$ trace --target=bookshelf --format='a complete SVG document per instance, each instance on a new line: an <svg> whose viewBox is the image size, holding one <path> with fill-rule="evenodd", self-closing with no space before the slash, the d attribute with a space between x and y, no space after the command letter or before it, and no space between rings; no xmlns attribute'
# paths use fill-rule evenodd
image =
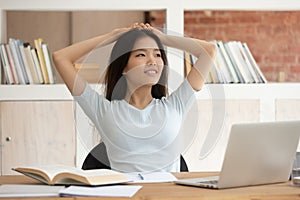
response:
<svg viewBox="0 0 300 200"><path fill-rule="evenodd" d="M292 0L287 3L284 3L278 0L273 0L266 2L251 2L253 1L240 2L236 0L222 1L218 0L208 1L200 1L194 0L186 2L182 0L173 1L169 0L161 2L157 0L151 1L152 2L142 1L130 0L125 3L119 0L115 0L107 2L99 2L95 0L89 0L86 2L81 2L80 0L76 0L70 4L67 0L59 1L57 0L49 2L39 2L35 0L31 0L24 2L17 0L6 2L1 2L1 12L0 10L1 18L0 26L1 28L0 41L5 41L6 37L5 30L6 30L5 17L5 11L8 10L45 11L93 11L97 10L106 11L118 10L123 11L139 11L162 10L166 10L166 23L167 29L177 34L183 34L184 30L184 11L193 10L245 10L243 11L252 10L284 11L291 10L300 10L300 8L296 0ZM182 60L172 54L169 54L173 70L177 73L182 74Z"/></svg>
<svg viewBox="0 0 300 200"><path fill-rule="evenodd" d="M196 138L194 142L185 154L190 170L195 171L210 171L219 170L227 139L227 133L231 123L242 121L262 121L292 119L300 119L300 94L295 91L300 91L300 83L270 83L266 84L230 84L225 85L217 84L209 84L197 95L198 105L209 106L213 97L218 102L223 102L225 111L221 114L224 118L222 129L222 134L218 140L214 149L209 156L203 159L199 159L199 147L205 138L201 135ZM177 34L183 34L184 30L184 11L191 10L267 10L284 11L293 10L300 11L300 3L296 0L292 0L285 2L280 0L260 1L241 1L235 0L223 1L219 0L205 1L192 0L188 1L178 0L166 0L162 1L156 0L149 1L143 0L129 0L125 3L121 0L115 0L99 2L98 0L75 0L71 3L67 0L57 0L47 1L29 0L25 1L19 0L9 0L11 1L0 0L0 42L7 41L6 30L6 11L11 10L42 11L87 11L104 10L102 11L117 10L127 11L136 10L148 11L153 10L165 10L166 14L166 23L167 29ZM54 85L0 85L0 102L17 102L28 101L32 102L49 101L63 101L72 102L73 99L64 84L56 84ZM75 165L80 167L87 150L76 137L77 143L76 161ZM183 74L183 61L179 60L173 55L169 55L171 65L173 70L179 74ZM83 129L91 127L87 119L82 119L80 123ZM203 114L199 112L200 118L205 123L209 123ZM224 95L218 96L214 96L214 91L222 91ZM210 107L205 107L204 112L211 112ZM91 141L90 148L94 145ZM81 113L77 109L75 113ZM0 103L0 112L2 108ZM72 114L74 111L68 111Z"/></svg>

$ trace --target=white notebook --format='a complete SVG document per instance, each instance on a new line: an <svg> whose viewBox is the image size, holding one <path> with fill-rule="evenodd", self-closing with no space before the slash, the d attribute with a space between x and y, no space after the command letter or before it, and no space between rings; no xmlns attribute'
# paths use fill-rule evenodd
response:
<svg viewBox="0 0 300 200"><path fill-rule="evenodd" d="M20 184L2 184L4 185L0 185L0 197L58 197L59 195L59 191L65 188L64 186L58 186L40 185Z"/></svg>

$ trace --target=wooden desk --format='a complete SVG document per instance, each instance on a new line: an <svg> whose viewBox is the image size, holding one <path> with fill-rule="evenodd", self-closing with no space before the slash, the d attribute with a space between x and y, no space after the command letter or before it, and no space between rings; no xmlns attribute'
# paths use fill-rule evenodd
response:
<svg viewBox="0 0 300 200"><path fill-rule="evenodd" d="M211 200L209 199L242 200L287 200L292 199L290 200L300 199L300 188L291 186L290 182L274 184L267 185L246 187L239 188L218 190L197 188L198 187L185 186L177 185L173 183L154 183L140 184L144 186L139 190L132 199L150 200L154 200L156 199L160 200L183 199L202 200L200 199ZM11 184L15 183L24 184L35 184L40 183L34 180L21 175L16 176L0 176L0 184ZM194 177L207 176L212 174L210 173L194 173L174 173L177 178L190 178ZM28 199L33 199L40 200L44 199L51 200L76 200L74 199L82 200L88 197L70 197L52 198L25 198ZM114 200L123 198L111 198L89 197L88 199L94 200L105 199ZM122 199L128 199L127 197Z"/></svg>

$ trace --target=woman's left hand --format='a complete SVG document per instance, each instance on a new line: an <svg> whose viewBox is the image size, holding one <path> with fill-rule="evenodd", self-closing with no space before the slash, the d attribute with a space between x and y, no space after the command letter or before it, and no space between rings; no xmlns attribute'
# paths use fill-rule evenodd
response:
<svg viewBox="0 0 300 200"><path fill-rule="evenodd" d="M151 32L153 28L150 24L146 23L135 23L130 27L138 29L144 29L151 30Z"/></svg>
<svg viewBox="0 0 300 200"><path fill-rule="evenodd" d="M145 29L151 31L160 38L160 41L161 39L163 43L163 39L165 35L163 32L156 28L155 28L148 23L136 23L132 25L132 28L143 29Z"/></svg>

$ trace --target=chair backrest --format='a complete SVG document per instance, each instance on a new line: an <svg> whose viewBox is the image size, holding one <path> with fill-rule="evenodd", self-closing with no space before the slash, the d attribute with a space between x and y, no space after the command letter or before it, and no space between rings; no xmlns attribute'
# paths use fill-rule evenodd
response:
<svg viewBox="0 0 300 200"><path fill-rule="evenodd" d="M101 168L107 169L111 169L107 153L105 144L102 142L101 142L92 149L87 156L84 161L82 167L83 170L98 169L103 169Z"/></svg>
<svg viewBox="0 0 300 200"><path fill-rule="evenodd" d="M188 168L187 164L183 156L181 154L180 156L180 172L188 172L189 171Z"/></svg>
<svg viewBox="0 0 300 200"><path fill-rule="evenodd" d="M83 163L82 168L83 170L98 169L103 169L101 168L107 169L111 169L110 164L107 153L105 144L102 142L101 142L92 149L85 159ZM183 172L188 172L188 168L185 160L181 154L180 157L180 171Z"/></svg>

